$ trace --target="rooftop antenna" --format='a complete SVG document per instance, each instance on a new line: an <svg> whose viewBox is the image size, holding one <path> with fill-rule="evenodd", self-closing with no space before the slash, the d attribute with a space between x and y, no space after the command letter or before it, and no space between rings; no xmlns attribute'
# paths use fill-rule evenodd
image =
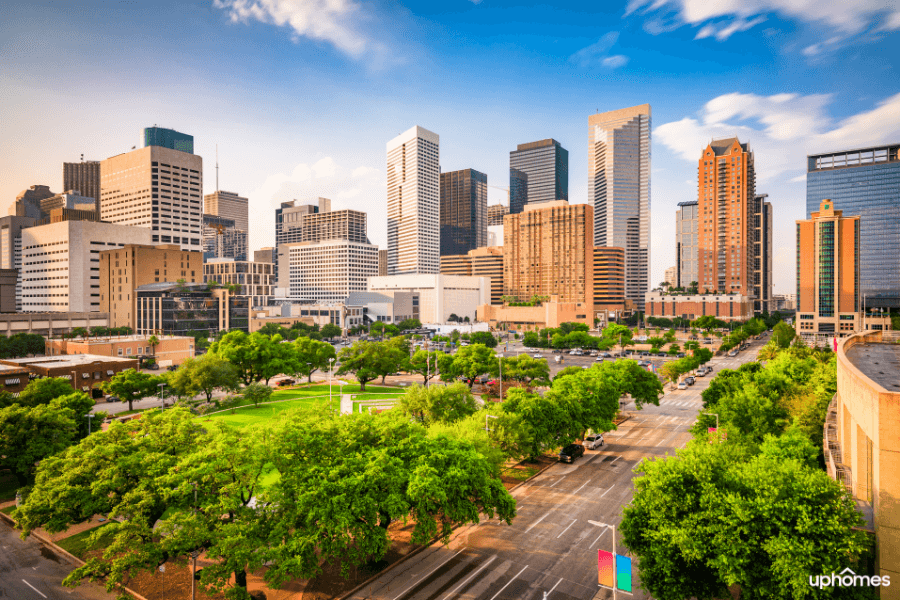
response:
<svg viewBox="0 0 900 600"><path fill-rule="evenodd" d="M80 158L81 162L85 161L84 160L84 156L83 153L81 153Z"/></svg>
<svg viewBox="0 0 900 600"><path fill-rule="evenodd" d="M216 191L219 191L219 171L218 158L218 154L217 143L216 146Z"/></svg>

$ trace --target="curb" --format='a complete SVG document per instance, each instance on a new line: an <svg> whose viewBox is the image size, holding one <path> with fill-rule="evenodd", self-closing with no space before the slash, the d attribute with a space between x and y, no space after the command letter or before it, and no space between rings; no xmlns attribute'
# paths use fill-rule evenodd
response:
<svg viewBox="0 0 900 600"><path fill-rule="evenodd" d="M54 552L63 556L78 566L82 566L87 564L42 535L37 533L33 533L29 535L38 540L40 543L49 548ZM127 587L123 587L124 591L136 600L148 600L147 598L139 594L133 590ZM4 513L0 512L0 519L15 527L18 523L8 515Z"/></svg>
<svg viewBox="0 0 900 600"><path fill-rule="evenodd" d="M365 587L378 578L388 573L395 568L403 564L408 560L431 547L441 537L436 537L427 544L419 547L361 583L351 590L339 597L339 600L348 600L361 589ZM552 466L559 463L551 462L528 479L517 484L508 490L510 494L518 488L524 485L537 477ZM479 525L470 523L454 528L451 535L451 541L466 529Z"/></svg>

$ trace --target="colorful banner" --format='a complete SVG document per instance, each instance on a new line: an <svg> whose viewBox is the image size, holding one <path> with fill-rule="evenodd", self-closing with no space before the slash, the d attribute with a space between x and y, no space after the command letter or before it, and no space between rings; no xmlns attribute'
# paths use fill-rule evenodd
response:
<svg viewBox="0 0 900 600"><path fill-rule="evenodd" d="M598 581L599 585L612 588L614 585L614 558L612 553L598 549Z"/></svg>
<svg viewBox="0 0 900 600"><path fill-rule="evenodd" d="M626 556L616 555L616 576L618 589L627 592L632 592L632 571L631 558Z"/></svg>
<svg viewBox="0 0 900 600"><path fill-rule="evenodd" d="M717 428L713 427L708 427L708 433L715 433L717 430Z"/></svg>

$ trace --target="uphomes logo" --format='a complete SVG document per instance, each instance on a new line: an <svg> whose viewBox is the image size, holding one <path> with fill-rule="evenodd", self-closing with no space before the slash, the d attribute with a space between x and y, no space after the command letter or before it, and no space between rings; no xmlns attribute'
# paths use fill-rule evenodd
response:
<svg viewBox="0 0 900 600"><path fill-rule="evenodd" d="M854 587L858 586L875 587L890 587L890 575L878 576L858 575L849 568L846 568L838 574L811 576L809 577L810 585L817 588L844 587Z"/></svg>

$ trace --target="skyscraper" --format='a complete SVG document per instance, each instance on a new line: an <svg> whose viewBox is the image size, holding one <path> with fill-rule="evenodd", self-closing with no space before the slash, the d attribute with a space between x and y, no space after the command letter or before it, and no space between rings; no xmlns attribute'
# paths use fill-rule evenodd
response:
<svg viewBox="0 0 900 600"><path fill-rule="evenodd" d="M193 136L169 129L162 128L155 126L144 129L144 147L156 146L187 153L193 155Z"/></svg>
<svg viewBox="0 0 900 600"><path fill-rule="evenodd" d="M806 212L809 219L824 198L832 199L834 209L841 210L845 216L860 216L860 293L866 298L866 307L900 308L900 254L897 241L900 237L900 206L897 201L900 188L900 143L808 156L807 193Z"/></svg>
<svg viewBox="0 0 900 600"><path fill-rule="evenodd" d="M487 245L487 176L473 169L467 169L440 174L440 256L465 254L470 250Z"/></svg>
<svg viewBox="0 0 900 600"><path fill-rule="evenodd" d="M752 294L754 298L754 313L770 312L774 311L773 280L772 276L773 244L773 218L771 202L765 201L769 194L759 194L754 197L753 245L751 257L753 264Z"/></svg>
<svg viewBox="0 0 900 600"><path fill-rule="evenodd" d="M517 150L510 152L510 214L521 213L525 204L562 200L568 200L568 151L561 146L559 142L553 139L546 139L518 145Z"/></svg>
<svg viewBox="0 0 900 600"><path fill-rule="evenodd" d="M95 210L99 215L100 211L100 190L101 186L100 161L85 161L76 163L63 163L63 192L74 190L78 192L83 196L91 197L95 199Z"/></svg>
<svg viewBox="0 0 900 600"><path fill-rule="evenodd" d="M588 198L594 209L594 242L595 246L620 247L625 249L626 281L626 298L631 299L637 308L643 308L645 294L649 288L650 224L651 109L649 104L589 115Z"/></svg>
<svg viewBox="0 0 900 600"><path fill-rule="evenodd" d="M152 243L180 244L183 250L201 251L202 201L202 158L191 153L153 145L109 158L101 162L101 205L100 218L107 222L152 229Z"/></svg>
<svg viewBox="0 0 900 600"><path fill-rule="evenodd" d="M299 205L297 200L281 203L280 208L276 209L276 246L273 254L276 278L279 274L278 263L279 253L283 253L284 249L279 247L289 243L297 243L303 241L302 233L303 217L309 214L331 212L331 199L321 198L316 198L316 204ZM277 287L287 287L287 282L278 280Z"/></svg>
<svg viewBox="0 0 900 600"><path fill-rule="evenodd" d="M676 213L676 249L677 253L676 274L676 286L688 289L691 283L697 281L698 274L697 267L698 253L699 201L690 201L679 203Z"/></svg>
<svg viewBox="0 0 900 600"><path fill-rule="evenodd" d="M249 212L248 199L240 196L232 192L218 190L210 194L204 195L204 214L213 215L229 219L233 219L235 223L234 228L239 231L249 232Z"/></svg>
<svg viewBox="0 0 900 600"><path fill-rule="evenodd" d="M440 189L439 136L419 126L415 126L388 142L386 146L387 157L388 270L390 275L407 274L438 274L440 266Z"/></svg>

